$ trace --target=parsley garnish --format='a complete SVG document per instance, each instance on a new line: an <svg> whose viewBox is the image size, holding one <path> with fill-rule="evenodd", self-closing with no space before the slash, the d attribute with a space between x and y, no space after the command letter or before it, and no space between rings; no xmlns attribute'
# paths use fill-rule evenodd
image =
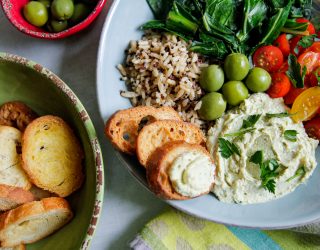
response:
<svg viewBox="0 0 320 250"><path fill-rule="evenodd" d="M296 55L290 54L288 58L289 69L288 70L286 73L288 77L289 77L295 88L303 88L304 86L304 80L307 70L306 66L305 65L301 71L301 65L298 63Z"/></svg>
<svg viewBox="0 0 320 250"><path fill-rule="evenodd" d="M291 114L287 112L283 112L281 113L266 113L266 117L269 118L277 117L278 118L289 117L295 114Z"/></svg>
<svg viewBox="0 0 320 250"><path fill-rule="evenodd" d="M280 174L276 171L279 167L279 166L278 162L274 159L272 159L264 161L263 157L263 153L261 150L257 151L251 156L250 160L249 161L259 165L261 173L260 174L260 178L262 182L262 187L270 192L275 193L275 182L274 178L278 176Z"/></svg>
<svg viewBox="0 0 320 250"><path fill-rule="evenodd" d="M302 36L301 40L299 41L297 45L302 46L300 47L306 48L310 47L314 42L314 37L315 39L317 35L315 34L307 36Z"/></svg>
<svg viewBox="0 0 320 250"><path fill-rule="evenodd" d="M242 127L239 129L245 129L253 127L257 121L258 121L261 116L261 114L254 114L256 115L252 115L248 116L248 118L244 120L243 119Z"/></svg>
<svg viewBox="0 0 320 250"><path fill-rule="evenodd" d="M288 182L294 179L295 178L296 178L305 174L306 172L304 166L302 166L298 168L295 174L296 175L294 175L286 180L286 182Z"/></svg>
<svg viewBox="0 0 320 250"><path fill-rule="evenodd" d="M290 140L288 141L296 142L297 138L296 137L298 133L296 130L286 130L285 129L284 134L285 139Z"/></svg>
<svg viewBox="0 0 320 250"><path fill-rule="evenodd" d="M232 133L224 134L225 137L238 137L243 135L249 132L251 132L255 130L255 128L247 128L249 129L244 129L240 130L237 132Z"/></svg>
<svg viewBox="0 0 320 250"><path fill-rule="evenodd" d="M240 156L240 151L237 145L223 138L218 138L219 143L219 147L220 151L222 157L227 159L232 155L235 153Z"/></svg>

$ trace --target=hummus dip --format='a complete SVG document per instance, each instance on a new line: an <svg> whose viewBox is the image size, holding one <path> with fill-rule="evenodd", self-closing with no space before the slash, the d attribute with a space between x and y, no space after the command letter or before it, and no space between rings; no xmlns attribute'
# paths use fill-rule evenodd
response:
<svg viewBox="0 0 320 250"><path fill-rule="evenodd" d="M222 117L218 119L214 127L209 130L208 135L207 146L214 159L217 168L217 172L214 189L212 190L219 199L224 202L232 203L232 202L245 204L265 202L271 200L276 199L293 191L301 183L305 182L311 175L317 164L315 156L315 151L318 144L318 141L308 137L305 131L302 123L294 123L292 119L288 116L276 115L272 117L266 114L278 114L288 111L282 98L272 99L266 94L262 93L257 93L252 95L247 99L237 108L228 112ZM277 169L277 176L273 178L275 184L274 193L262 185L260 165L253 162L251 157L258 151L262 151L264 160L274 160L280 165ZM223 158L220 150L218 141L219 137L225 139L236 145L239 150L239 155L235 153L228 158ZM240 136L233 134L240 131L244 120L255 114L261 115L254 125L245 133ZM296 132L295 140L290 140L285 134L287 130Z"/></svg>

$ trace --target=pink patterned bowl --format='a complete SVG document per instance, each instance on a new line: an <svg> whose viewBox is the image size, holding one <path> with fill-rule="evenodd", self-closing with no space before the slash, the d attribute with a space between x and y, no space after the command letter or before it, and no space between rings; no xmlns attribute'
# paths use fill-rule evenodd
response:
<svg viewBox="0 0 320 250"><path fill-rule="evenodd" d="M19 30L24 33L34 37L45 39L52 39L50 40L64 38L76 33L84 29L93 22L93 21L99 14L102 10L107 1L108 0L98 0L96 5L91 13L81 22L63 31L55 33L48 31L42 28L37 27L27 22L24 17L22 12L24 5L30 1L28 0L0 0L3 9L7 17L12 24Z"/></svg>

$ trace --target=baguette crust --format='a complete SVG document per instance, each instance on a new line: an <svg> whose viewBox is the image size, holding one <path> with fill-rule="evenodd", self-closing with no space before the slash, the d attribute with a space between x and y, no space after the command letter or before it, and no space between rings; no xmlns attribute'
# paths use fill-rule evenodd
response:
<svg viewBox="0 0 320 250"><path fill-rule="evenodd" d="M60 118L55 116L47 115L35 119L27 128L22 138L22 166L34 184L42 189L47 190L60 196L61 197L65 197L69 195L80 187L84 178L82 171L82 159L85 157L80 143L69 126Z"/></svg>
<svg viewBox="0 0 320 250"><path fill-rule="evenodd" d="M5 185L0 184L0 211L4 211L15 208L16 207L24 203L33 201L35 198L32 193L28 191L18 187L16 187Z"/></svg>
<svg viewBox="0 0 320 250"><path fill-rule="evenodd" d="M65 199L58 197L49 197L51 198L46 198L40 201L35 201L27 203L17 208L4 213L5 214L0 215L0 239L2 247L12 247L19 244L33 243L47 236L56 231L67 223L73 218L73 214L68 203ZM40 222L40 221L47 221L45 228ZM49 223L52 219L55 223ZM59 218L58 222L55 218Z"/></svg>
<svg viewBox="0 0 320 250"><path fill-rule="evenodd" d="M191 197L184 196L175 191L172 185L168 174L171 167L175 159L184 153L189 152L197 152L207 156L213 162L212 158L205 148L197 144L190 144L183 141L177 141L173 142L169 142L161 147L156 149L150 158L147 164L147 171L146 169L148 183L151 190L159 197L165 199L178 200L182 200L191 199ZM199 196L209 193L212 188L213 182L208 191L201 194Z"/></svg>
<svg viewBox="0 0 320 250"><path fill-rule="evenodd" d="M25 245L21 244L13 247L0 247L0 250L25 250L26 249Z"/></svg>
<svg viewBox="0 0 320 250"><path fill-rule="evenodd" d="M205 138L201 130L196 126L190 123L183 122L179 121L167 120L163 120L154 122L144 127L140 132L137 141L137 156L141 165L146 166L148 159L153 153L157 148L162 146L168 142L179 141L184 141L192 144L196 144L205 145Z"/></svg>
<svg viewBox="0 0 320 250"><path fill-rule="evenodd" d="M174 120L181 121L181 118L177 112L173 108L169 107L165 107L157 108L149 106L137 106L139 107L130 108L125 110L121 110L112 115L107 122L105 128L105 135L117 149L123 152L130 154L135 154L136 150L136 142L138 135L139 131L143 125L147 124L154 121L161 120Z"/></svg>
<svg viewBox="0 0 320 250"><path fill-rule="evenodd" d="M30 124L36 117L37 119L37 114L30 108L25 104L19 101L13 101L11 102L7 102L0 106L0 125L11 126L16 128L20 130L20 131L24 131L28 124Z"/></svg>

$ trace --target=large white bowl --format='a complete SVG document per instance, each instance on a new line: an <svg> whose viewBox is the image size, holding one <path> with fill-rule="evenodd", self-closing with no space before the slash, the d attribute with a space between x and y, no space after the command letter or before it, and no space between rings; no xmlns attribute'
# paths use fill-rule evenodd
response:
<svg viewBox="0 0 320 250"><path fill-rule="evenodd" d="M186 201L166 201L171 205L187 213L216 222L232 225L247 227L275 229L288 228L316 221L320 218L320 171L318 166L307 183L298 187L294 192L284 197L277 200L260 204L250 205L229 204L221 202L214 196L210 194L194 199ZM137 0L133 1L121 0L115 0L106 20L101 38L98 57L97 84L98 99L101 115L103 120L107 120L115 111L127 108L131 106L128 100L120 96L120 91L126 88L124 82L120 81L120 74L116 68L116 65L123 62L125 58L125 50L128 46L130 40L140 39L142 33L139 29L140 25L153 18L152 12L150 10L146 0ZM123 154L117 153L124 164L140 183L147 187L144 170L133 157L130 157ZM320 159L319 150L317 150L317 160Z"/></svg>

